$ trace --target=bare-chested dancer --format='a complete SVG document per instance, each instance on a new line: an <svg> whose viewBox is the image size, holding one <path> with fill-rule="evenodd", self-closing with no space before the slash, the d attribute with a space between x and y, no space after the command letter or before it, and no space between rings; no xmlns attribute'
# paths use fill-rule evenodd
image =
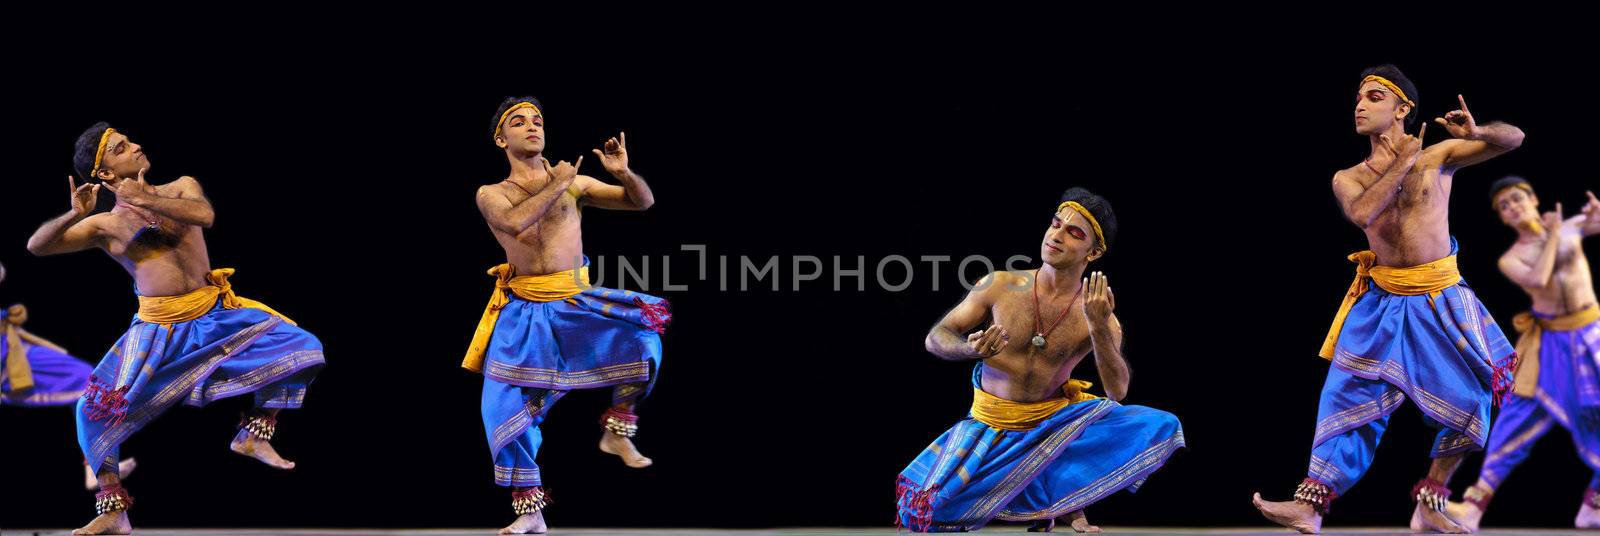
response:
<svg viewBox="0 0 1600 536"><path fill-rule="evenodd" d="M212 269L202 229L211 227L215 215L197 180L187 176L156 186L144 180L151 163L140 145L103 122L83 132L75 147L74 166L88 182L79 185L69 176L70 210L42 225L29 240L28 250L37 255L53 255L97 248L106 252L133 277L140 307L131 327L96 367L78 407L78 437L85 459L98 468L101 491L96 495L96 518L73 534L128 534L133 530L126 511L133 501L120 484L117 466L119 446L132 434L178 402L199 407L218 399L253 393L254 409L245 414L229 448L283 470L295 465L279 456L270 444L279 410L301 407L307 387L325 361L319 340L261 303L235 296L228 281L233 269ZM117 201L112 211L92 214L101 190L112 193Z"/></svg>
<svg viewBox="0 0 1600 536"><path fill-rule="evenodd" d="M1478 124L1461 97L1459 108L1435 120L1455 138L1423 148L1423 129L1414 137L1404 133L1405 124L1416 122L1418 97L1415 86L1393 65L1385 65L1365 70L1358 83L1354 119L1356 132L1368 138L1371 155L1364 161L1334 174L1333 191L1347 218L1365 233L1371 248L1348 257L1358 265L1357 275L1319 355L1333 362L1322 391L1309 470L1290 502L1268 502L1256 494L1252 502L1268 519L1305 533L1317 533L1332 501L1356 483L1370 465L1390 414L1409 397L1439 430L1434 443L1430 470L1410 493L1417 503L1411 523L1412 530L1457 533L1466 530L1443 511L1450 492L1446 486L1466 451L1484 448L1487 439L1492 401L1502 389L1508 389L1514 354L1509 342L1457 271L1455 242L1448 229L1448 203L1455 171L1519 147L1524 133L1505 123Z"/></svg>
<svg viewBox="0 0 1600 536"><path fill-rule="evenodd" d="M640 293L590 286L581 233L582 207L641 211L655 202L650 188L629 166L625 135L610 140L593 152L620 186L577 174L577 166L564 161L552 166L545 158L545 121L539 101L531 97L507 99L495 112L491 136L507 157L511 171L504 181L478 189L477 205L507 257L507 262L489 269L497 284L462 366L485 376L481 408L494 466L496 484L512 488L514 522L500 531L503 535L546 532L542 512L548 500L535 458L542 439L539 426L556 400L574 389L613 387L613 404L601 417L600 451L619 456L628 467L645 468L653 462L640 454L631 440L638 428L635 406L652 388L661 359L661 335L671 317L664 299Z"/></svg>
<svg viewBox="0 0 1600 536"><path fill-rule="evenodd" d="M1512 323L1520 335L1515 348L1521 357L1512 393L1495 418L1479 480L1464 493L1464 502L1452 502L1446 512L1468 529L1475 532L1493 494L1513 469L1529 455L1533 444L1556 423L1569 431L1582 461L1596 471L1583 497L1574 525L1582 529L1600 528L1600 422L1600 376L1595 363L1600 354L1600 312L1582 239L1600 233L1600 201L1591 192L1580 215L1563 220L1560 202L1541 217L1538 209L1539 201L1530 183L1519 177L1505 177L1491 186L1491 201L1502 222L1516 232L1517 239L1499 261L1500 270L1532 299L1531 311L1518 314Z"/></svg>
<svg viewBox="0 0 1600 536"><path fill-rule="evenodd" d="M1116 237L1117 221L1108 201L1084 189L1072 188L1061 197L1040 245L1043 266L1029 272L1001 271L989 275L932 329L926 340L927 350L946 361L977 361L971 376L974 400L969 416L944 433L902 472L897 483L897 523L916 531L966 531L979 529L994 519L1035 522L1030 531L1051 531L1057 518L1067 518L1078 532L1100 532L1084 518L1083 508L1121 489L1136 490L1185 440L1178 419L1170 413L1141 406L1121 405L1129 384L1129 368L1121 353L1122 327L1113 312L1115 300L1106 277L1097 271L1085 277L1086 267L1105 253ZM1092 352L1100 380L1105 383L1106 399L1085 392L1090 383L1069 378L1074 368Z"/></svg>

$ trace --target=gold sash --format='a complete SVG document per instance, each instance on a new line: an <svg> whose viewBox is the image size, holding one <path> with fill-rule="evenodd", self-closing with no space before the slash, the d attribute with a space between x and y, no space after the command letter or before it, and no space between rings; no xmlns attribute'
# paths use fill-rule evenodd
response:
<svg viewBox="0 0 1600 536"><path fill-rule="evenodd" d="M481 372L485 355L502 308L511 302L506 291L509 290L518 297L533 302L549 302L567 299L580 293L590 286L587 265L575 269L549 274L533 276L515 276L515 268L508 263L495 266L488 270L488 274L496 278L495 288L477 327L473 339L460 366L474 372Z"/></svg>
<svg viewBox="0 0 1600 536"><path fill-rule="evenodd" d="M22 398L35 386L31 366L26 355L26 350L19 334L19 327L26 319L26 308L19 303L10 307L5 318L0 321L0 329L3 329L7 344L6 374L9 381L9 390L13 398Z"/></svg>
<svg viewBox="0 0 1600 536"><path fill-rule="evenodd" d="M138 316L142 321L167 326L200 318L213 308L220 296L224 307L228 309L251 308L258 309L282 318L291 324L296 324L288 318L259 302L237 296L233 291L228 279L236 271L231 268L219 268L211 271L206 275L209 285L182 295L175 296L153 297L140 296Z"/></svg>
<svg viewBox="0 0 1600 536"><path fill-rule="evenodd" d="M1520 357L1515 373L1514 395L1532 398L1537 392L1542 330L1563 331L1573 331L1588 325L1600 319L1600 305L1592 305L1584 310L1551 319L1538 318L1530 312L1518 313L1513 320L1514 329L1520 334L1514 349Z"/></svg>
<svg viewBox="0 0 1600 536"><path fill-rule="evenodd" d="M1319 353L1322 358L1331 360L1341 331L1351 308L1369 289L1369 280L1389 293L1404 296L1427 295L1434 298L1443 290L1459 283L1461 279L1455 254L1421 265L1401 268L1381 266L1374 266L1377 257L1373 251L1367 250L1348 255L1348 259L1357 264L1356 276L1340 307Z"/></svg>
<svg viewBox="0 0 1600 536"><path fill-rule="evenodd" d="M1065 397L1030 403L1015 402L996 397L974 386L974 398L970 411L974 419L998 430L1020 431L1031 430L1041 422L1068 405L1099 398L1084 391L1093 385L1089 382L1070 378L1062 388Z"/></svg>

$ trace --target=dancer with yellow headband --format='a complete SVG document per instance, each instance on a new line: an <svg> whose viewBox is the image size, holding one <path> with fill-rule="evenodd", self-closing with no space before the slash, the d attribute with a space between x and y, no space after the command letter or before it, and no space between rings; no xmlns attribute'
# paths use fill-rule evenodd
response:
<svg viewBox="0 0 1600 536"><path fill-rule="evenodd" d="M279 410L301 407L308 385L325 362L320 341L265 305L235 295L228 280L234 270L211 268L202 229L211 227L215 215L198 182L190 176L155 186L144 181L150 163L141 146L103 122L90 127L77 140L73 164L86 182L80 185L70 176L71 210L41 226L29 240L28 249L36 255L52 255L97 248L104 250L134 278L139 311L125 334L95 368L83 397L78 402L78 439L86 460L96 466L101 488L95 502L97 517L74 534L129 534L133 528L126 513L133 500L121 485L116 466L121 443L178 402L198 407L229 396L254 395L254 408L245 414L229 448L280 469L294 468L271 445ZM112 192L117 200L112 211L93 214L100 190Z"/></svg>
<svg viewBox="0 0 1600 536"><path fill-rule="evenodd" d="M1057 518L1066 518L1077 532L1100 532L1085 517L1082 509L1119 490L1135 490L1185 442L1180 423L1173 414L1145 407L1119 404L1128 391L1129 371L1121 352L1122 328L1113 311L1115 300L1107 278L1098 271L1085 276L1087 265L1104 255L1115 238L1117 221L1108 201L1084 189L1072 188L1064 194L1039 247L1043 264L1037 271L998 271L986 277L930 331L925 342L928 351L949 361L977 361L971 376L974 400L969 415L934 441L900 475L897 481L897 524L923 533L978 530L994 519L1035 522L1029 531L1051 531ZM1107 397L1103 398L1085 392L1092 384L1068 376L1091 351Z"/></svg>
<svg viewBox="0 0 1600 536"><path fill-rule="evenodd" d="M1538 209L1539 201L1530 183L1519 177L1506 177L1491 185L1491 201L1502 222L1516 231L1517 239L1499 261L1500 271L1527 293L1532 302L1531 310L1517 315L1512 323L1520 335L1516 345L1520 358L1512 393L1495 419L1479 480L1464 493L1464 502L1452 502L1446 511L1466 528L1475 532L1494 492L1517 465L1527 458L1535 442L1556 423L1570 432L1581 460L1596 472L1583 497L1573 525L1582 529L1600 528L1600 367L1600 312L1582 239L1600 233L1600 201L1591 192L1580 215L1563 220L1560 203L1541 217Z"/></svg>
<svg viewBox="0 0 1600 536"><path fill-rule="evenodd" d="M1488 436L1491 408L1510 383L1514 353L1509 341L1461 277L1456 264L1457 247L1448 226L1448 204L1455 171L1519 147L1524 136L1520 129L1503 123L1478 124L1460 96L1460 108L1434 120L1456 138L1425 147L1421 140L1426 127L1413 137L1403 130L1419 116L1416 86L1391 64L1363 71L1358 83L1354 119L1356 133L1368 137L1370 154L1364 161L1333 175L1333 191L1346 217L1366 234L1370 249L1348 256L1357 265L1356 276L1319 353L1332 362L1321 396L1309 468L1292 501L1268 502L1257 493L1252 501L1266 518L1304 533L1317 533L1333 501L1354 486L1371 464L1390 414L1408 397L1416 403L1430 424L1438 428L1429 471L1410 491L1416 504L1411 530L1457 533L1466 529L1446 514L1447 484L1467 451L1484 448Z"/></svg>
<svg viewBox="0 0 1600 536"><path fill-rule="evenodd" d="M620 186L577 174L577 165L563 161L553 166L545 157L544 119L539 101L531 97L506 99L495 113L491 136L507 157L511 171L504 181L479 188L476 202L508 261L490 269L496 285L461 366L484 375L481 409L498 485L512 488L512 508L518 519L500 531L504 534L542 533L548 530L542 513L548 499L535 458L542 439L539 427L554 403L571 390L613 387L612 406L601 415L600 450L620 457L627 466L641 469L653 463L636 449L631 440L638 428L635 406L652 389L661 361L661 335L671 317L665 300L645 294L590 286L581 233L582 207L644 211L654 203L650 189L629 166L625 135L610 139L594 152Z"/></svg>

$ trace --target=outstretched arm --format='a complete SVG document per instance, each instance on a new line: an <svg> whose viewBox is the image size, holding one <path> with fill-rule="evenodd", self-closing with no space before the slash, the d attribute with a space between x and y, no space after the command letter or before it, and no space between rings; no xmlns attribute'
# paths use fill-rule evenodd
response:
<svg viewBox="0 0 1600 536"><path fill-rule="evenodd" d="M603 166L621 185L608 184L587 176L579 177L577 184L584 194L581 200L586 204L601 208L623 210L646 210L654 204L653 193L644 180L629 167L625 132L618 138L612 138L605 143L604 150L594 149L593 151L600 159Z"/></svg>
<svg viewBox="0 0 1600 536"><path fill-rule="evenodd" d="M925 340L925 348L943 360L958 361L988 358L999 353L1009 339L1005 329L997 323L983 330L967 335L965 333L991 318L991 311L1003 284L1002 278L1008 274L996 272L982 279L957 306L946 314L930 331Z"/></svg>
<svg viewBox="0 0 1600 536"><path fill-rule="evenodd" d="M1520 147L1526 135L1519 128L1502 122L1494 122L1479 126L1467 107L1463 96L1458 95L1460 109L1448 112L1444 117L1436 118L1435 122L1445 127L1455 139L1439 143L1435 147L1445 151L1444 166L1458 168L1477 164Z"/></svg>
<svg viewBox="0 0 1600 536"><path fill-rule="evenodd" d="M65 213L42 224L29 239L27 247L30 253L41 256L73 252L88 249L99 245L100 230L95 220L86 218L96 205L100 184L87 184L77 185L74 178L69 175L69 191L71 202L71 209Z"/></svg>
<svg viewBox="0 0 1600 536"><path fill-rule="evenodd" d="M1586 191L1587 201L1580 214L1566 220L1566 225L1570 228L1577 229L1582 237L1592 236L1600 233L1600 199L1595 196L1592 191Z"/></svg>

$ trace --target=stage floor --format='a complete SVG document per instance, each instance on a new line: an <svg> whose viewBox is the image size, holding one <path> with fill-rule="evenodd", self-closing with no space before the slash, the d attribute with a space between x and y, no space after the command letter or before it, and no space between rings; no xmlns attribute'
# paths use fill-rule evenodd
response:
<svg viewBox="0 0 1600 536"><path fill-rule="evenodd" d="M477 529L381 530L373 529L265 529L253 530L231 529L162 529L136 528L134 534L141 536L194 536L205 535L238 536L479 536L496 534L496 529L485 528ZM708 534L723 536L758 535L798 535L821 536L873 534L895 534L892 528L865 529L857 528L800 528L737 530L713 529L629 529L574 528L551 530L550 535L602 535L635 536ZM1234 535L1295 534L1291 531L1265 527L1203 528L1162 527L1104 527L1107 534L1170 535ZM1409 534L1405 527L1334 527L1323 531L1324 535L1361 534ZM1593 532L1568 529L1485 529L1480 535L1580 534ZM2 535L54 536L70 534L70 530L18 529L0 529ZM988 527L980 533L1026 533L1021 524ZM1057 534L1074 534L1069 530Z"/></svg>

